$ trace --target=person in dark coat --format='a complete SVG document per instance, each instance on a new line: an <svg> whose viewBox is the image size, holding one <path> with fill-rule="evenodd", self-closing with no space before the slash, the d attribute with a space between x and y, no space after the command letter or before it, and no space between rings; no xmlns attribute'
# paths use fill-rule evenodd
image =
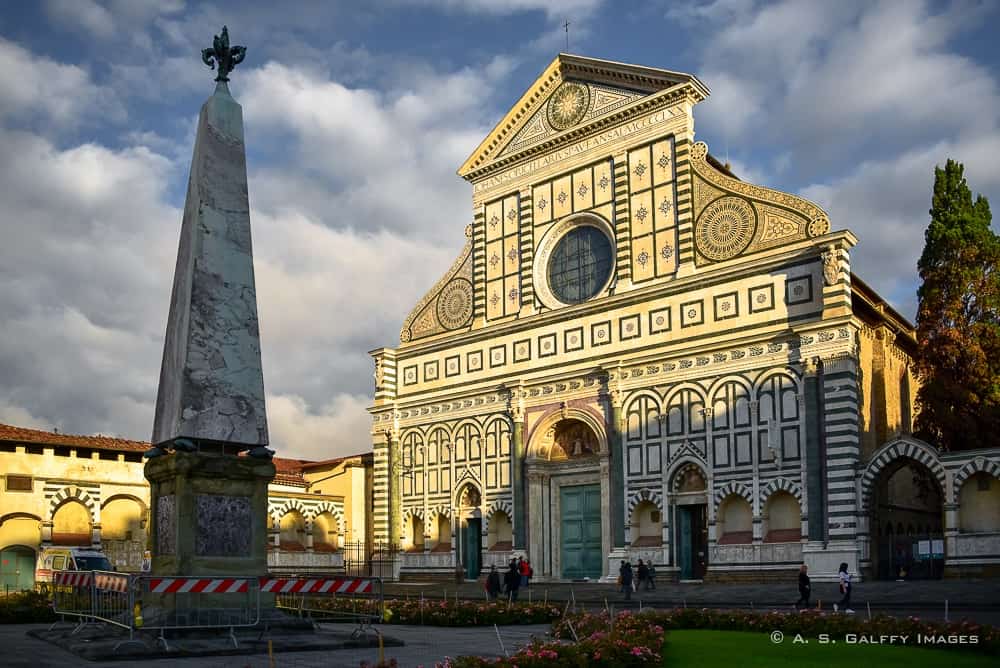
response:
<svg viewBox="0 0 1000 668"><path fill-rule="evenodd" d="M501 581L499 572L497 570L495 565L491 565L490 571L486 580L486 590L489 600L496 600L501 591Z"/></svg>
<svg viewBox="0 0 1000 668"><path fill-rule="evenodd" d="M798 588L800 595L799 599L795 602L795 607L799 608L801 603L803 609L810 607L811 585L810 579L807 573L807 566L802 563L798 577Z"/></svg>
<svg viewBox="0 0 1000 668"><path fill-rule="evenodd" d="M520 575L516 559L511 561L505 577L506 590L510 601L516 601L518 596L518 591L520 584Z"/></svg>
<svg viewBox="0 0 1000 668"><path fill-rule="evenodd" d="M631 564L626 561L622 567L621 577L625 596L623 597L626 601L631 600L633 577L633 572Z"/></svg>
<svg viewBox="0 0 1000 668"><path fill-rule="evenodd" d="M640 559L638 562L636 574L637 576L637 590L641 588L648 580L649 570L646 564Z"/></svg>
<svg viewBox="0 0 1000 668"><path fill-rule="evenodd" d="M655 567L652 561L647 561L647 567L646 590L648 591L656 589L655 584L655 578L656 576Z"/></svg>

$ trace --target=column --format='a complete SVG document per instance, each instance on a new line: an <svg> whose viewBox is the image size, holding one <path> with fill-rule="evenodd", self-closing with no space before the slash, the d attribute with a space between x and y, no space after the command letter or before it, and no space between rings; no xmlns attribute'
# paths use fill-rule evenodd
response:
<svg viewBox="0 0 1000 668"><path fill-rule="evenodd" d="M610 509L612 546L617 547L625 547L625 531L624 476L622 414L622 399L620 390L612 390L609 394L609 398L611 418L609 426L608 441L611 454L609 470L610 480Z"/></svg>
<svg viewBox="0 0 1000 668"><path fill-rule="evenodd" d="M101 537L102 531L100 522L94 522L91 527L91 542L92 546L96 549L101 549Z"/></svg>
<svg viewBox="0 0 1000 668"><path fill-rule="evenodd" d="M306 552L313 552L314 545L313 528L313 521L305 521L305 546Z"/></svg>
<svg viewBox="0 0 1000 668"><path fill-rule="evenodd" d="M401 511L401 483L402 467L400 445L399 439L391 432L387 431L385 435L388 452L389 470L389 498L387 539L390 546L396 546L400 544Z"/></svg>
<svg viewBox="0 0 1000 668"><path fill-rule="evenodd" d="M806 495L808 499L808 538L812 541L823 541L826 535L826 484L824 448L822 428L823 420L823 402L822 381L815 362L806 359L804 365L805 422L806 426Z"/></svg>
<svg viewBox="0 0 1000 668"><path fill-rule="evenodd" d="M526 526L527 522L526 505L526 495L524 475L524 457L525 453L524 434L524 413L522 407L516 405L511 408L509 416L512 424L511 467L511 479L513 490L513 548L518 549L523 549L527 547L527 541Z"/></svg>
<svg viewBox="0 0 1000 668"><path fill-rule="evenodd" d="M54 523L50 520L41 520L41 547L49 547L52 543L52 531Z"/></svg>

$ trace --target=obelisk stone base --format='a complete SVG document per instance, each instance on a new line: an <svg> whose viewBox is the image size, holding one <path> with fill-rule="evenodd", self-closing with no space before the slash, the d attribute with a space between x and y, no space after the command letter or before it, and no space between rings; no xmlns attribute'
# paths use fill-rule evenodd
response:
<svg viewBox="0 0 1000 668"><path fill-rule="evenodd" d="M201 453L176 452L172 454L150 459L145 466L145 476L151 483L151 504L152 574L159 575L261 576L267 574L267 485L275 476L275 467L270 461L230 455L213 455Z"/></svg>

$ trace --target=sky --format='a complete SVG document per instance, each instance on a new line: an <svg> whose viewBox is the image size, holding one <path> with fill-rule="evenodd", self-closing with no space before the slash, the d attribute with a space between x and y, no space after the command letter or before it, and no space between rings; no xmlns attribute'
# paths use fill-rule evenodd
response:
<svg viewBox="0 0 1000 668"><path fill-rule="evenodd" d="M243 107L262 353L271 443L279 456L320 459L369 450L373 348L398 345L399 329L410 309L454 261L472 217L471 187L454 172L558 52L567 50L564 23L569 20L569 52L697 74L713 94L694 109L696 135L745 180L808 197L827 209L834 229L850 228L861 240L852 253L852 269L909 319L916 313L917 262L927 224L934 168L950 157L963 162L971 189L1000 202L1000 48L993 43L1000 2L759 2L752 0L609 2L594 0L390 0L342 1L42 0L6 4L0 16L0 422L48 430L149 440L184 197L199 107L215 87L199 56L226 23L233 43L248 46L246 59L231 76L230 89Z"/></svg>

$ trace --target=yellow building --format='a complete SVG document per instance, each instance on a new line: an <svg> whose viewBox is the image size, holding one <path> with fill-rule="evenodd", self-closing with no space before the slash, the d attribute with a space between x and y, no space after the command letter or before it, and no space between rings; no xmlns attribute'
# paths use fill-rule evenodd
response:
<svg viewBox="0 0 1000 668"><path fill-rule="evenodd" d="M996 571L1000 566L1000 448L947 454L912 437L915 329L851 271L850 251L860 240L811 201L741 180L695 139L695 106L710 94L704 83L688 73L559 54L457 171L472 187L472 219L461 254L404 320L398 346L376 349L373 417L375 538L403 544L402 573L478 571L518 553L529 555L538 579L615 578L620 559L653 561L659 574L683 580L788 578L804 561L817 579L834 579L841 561L866 577Z"/></svg>
<svg viewBox="0 0 1000 668"><path fill-rule="evenodd" d="M49 545L76 545L99 546L119 570L138 571L147 542L149 487L144 477L142 453L150 447L149 443L98 436L79 436L0 425L0 473L4 477L0 497L0 589L6 586L22 588L33 584L35 558L39 549ZM370 543L371 453L317 462L274 458L277 475L269 486L268 521L271 543L268 559L270 570L283 572L338 571L344 568L344 546L354 542L360 555Z"/></svg>

